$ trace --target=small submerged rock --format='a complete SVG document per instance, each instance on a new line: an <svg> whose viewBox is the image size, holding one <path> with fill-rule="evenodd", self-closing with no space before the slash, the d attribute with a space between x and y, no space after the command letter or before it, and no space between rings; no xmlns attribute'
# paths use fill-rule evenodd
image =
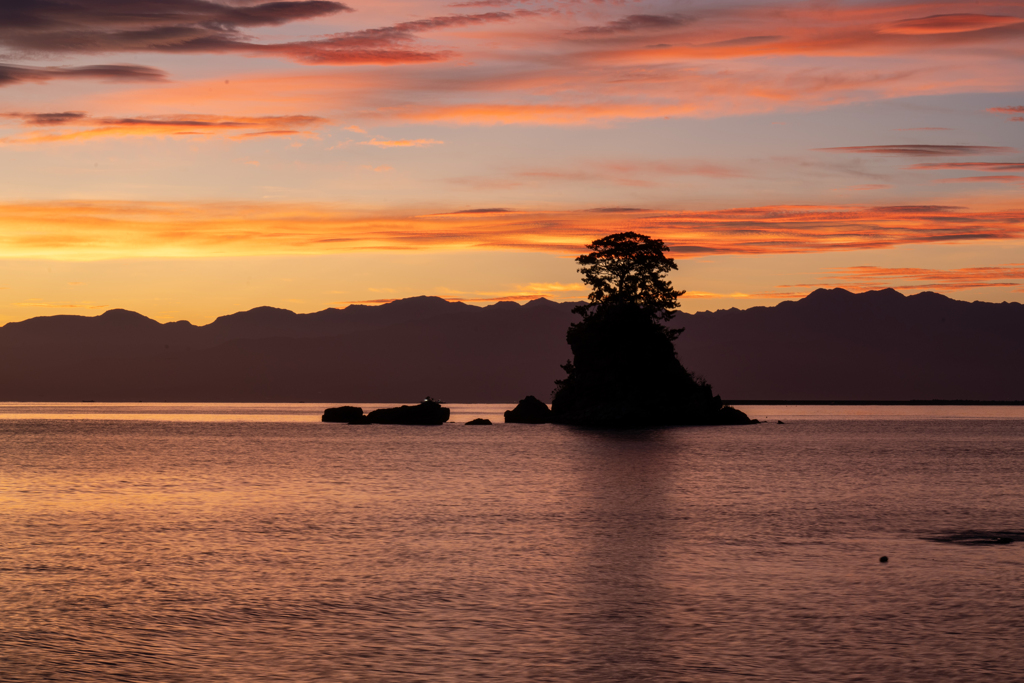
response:
<svg viewBox="0 0 1024 683"><path fill-rule="evenodd" d="M1024 531L989 531L969 530L950 534L920 537L921 539L935 542L974 546L1004 545L1019 541L1024 541Z"/></svg>
<svg viewBox="0 0 1024 683"><path fill-rule="evenodd" d="M468 426L479 426L492 425L492 422L488 419L482 418L478 418L470 421L465 424Z"/></svg>

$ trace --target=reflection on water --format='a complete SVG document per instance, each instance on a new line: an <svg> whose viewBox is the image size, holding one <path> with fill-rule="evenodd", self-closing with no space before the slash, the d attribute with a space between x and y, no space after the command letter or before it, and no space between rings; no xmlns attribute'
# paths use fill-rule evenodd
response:
<svg viewBox="0 0 1024 683"><path fill-rule="evenodd" d="M52 402L0 402L0 420L11 419L19 420L34 419L56 420L60 419L81 420L126 420L194 422L320 422L324 410L337 404L291 403L163 403L141 402L119 403L87 402L56 403ZM480 417L503 423L503 412L513 406L502 404L446 404L451 410L451 424L461 424ZM365 413L380 408L392 407L396 404L362 404Z"/></svg>
<svg viewBox="0 0 1024 683"><path fill-rule="evenodd" d="M1021 530L1024 421L1007 419L798 420L782 425L599 433L545 425L424 428L319 424L319 405L174 406L118 404L128 419L42 419L46 404L29 420L5 405L0 425L0 582L4 609L0 640L0 681L259 681L564 680L634 681L1019 680L1016 652L1024 635L1024 543L975 546L928 542L920 537L969 530ZM507 406L458 406L455 414L496 417ZM93 414L116 413L106 404Z"/></svg>

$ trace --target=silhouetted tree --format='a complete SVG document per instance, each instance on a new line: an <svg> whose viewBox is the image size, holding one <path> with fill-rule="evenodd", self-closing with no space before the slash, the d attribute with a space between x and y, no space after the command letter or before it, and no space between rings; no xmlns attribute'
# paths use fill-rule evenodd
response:
<svg viewBox="0 0 1024 683"><path fill-rule="evenodd" d="M683 331L666 328L665 323L672 319L683 291L675 290L665 276L677 266L665 253L668 249L662 241L628 231L606 237L587 245L593 252L577 258L584 281L592 288L587 302L573 310L582 316L566 333L574 358L563 366L568 376L559 381L551 407L554 422L601 427L633 427L666 425L748 423L746 415L724 406L705 381L696 379L680 364L672 341Z"/></svg>
<svg viewBox="0 0 1024 683"><path fill-rule="evenodd" d="M611 235L595 241L587 246L592 252L577 258L584 282L592 288L588 303L574 309L585 318L599 310L622 305L637 307L655 321L668 322L673 316L678 305L677 298L686 292L675 289L665 278L671 270L678 270L674 260L664 255L669 249L662 241L632 232L626 232ZM673 340L681 331L665 331Z"/></svg>

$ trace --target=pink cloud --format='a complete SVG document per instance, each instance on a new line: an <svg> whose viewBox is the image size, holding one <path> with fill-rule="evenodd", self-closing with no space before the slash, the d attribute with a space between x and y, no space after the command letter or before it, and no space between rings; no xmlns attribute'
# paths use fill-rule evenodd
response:
<svg viewBox="0 0 1024 683"><path fill-rule="evenodd" d="M988 176L976 176L942 179L935 180L934 182L943 183L987 182L1010 183L1014 183L1024 181L1024 176L1012 175L992 175Z"/></svg>
<svg viewBox="0 0 1024 683"><path fill-rule="evenodd" d="M891 23L880 28L880 33L885 33L905 35L927 35L969 32L1017 24L1024 20L1018 17L993 15L973 14L943 14L914 19L908 19Z"/></svg>
<svg viewBox="0 0 1024 683"><path fill-rule="evenodd" d="M428 139L420 139L410 140L406 139L394 140L380 140L374 138L368 141L361 142L358 144L388 148L399 147L420 147L424 146L444 144L443 141Z"/></svg>
<svg viewBox="0 0 1024 683"><path fill-rule="evenodd" d="M1011 153L1018 151L1012 148L1005 147L967 145L939 145L917 144L907 144L903 145L885 145L819 148L815 151L824 151L842 153L870 154L917 157L948 156Z"/></svg>

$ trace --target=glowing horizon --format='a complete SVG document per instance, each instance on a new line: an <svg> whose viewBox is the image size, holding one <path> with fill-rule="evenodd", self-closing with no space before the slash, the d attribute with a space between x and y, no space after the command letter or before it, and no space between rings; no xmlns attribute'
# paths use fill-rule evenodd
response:
<svg viewBox="0 0 1024 683"><path fill-rule="evenodd" d="M205 319L266 303L308 311L355 301L380 301L425 293L476 302L535 297L574 301L583 295L572 260L592 238L631 229L666 240L679 264L684 310L768 304L824 286L938 291L971 299L1024 301L1024 72L1024 8L1017 2L688 3L638 0L627 5L553 0L483 0L445 4L361 5L326 1L161 3L161 13L140 2L133 13L114 3L73 0L60 9L29 0L0 22L0 217L0 323L45 314L132 308L157 319ZM256 289L228 274L259 273Z"/></svg>

